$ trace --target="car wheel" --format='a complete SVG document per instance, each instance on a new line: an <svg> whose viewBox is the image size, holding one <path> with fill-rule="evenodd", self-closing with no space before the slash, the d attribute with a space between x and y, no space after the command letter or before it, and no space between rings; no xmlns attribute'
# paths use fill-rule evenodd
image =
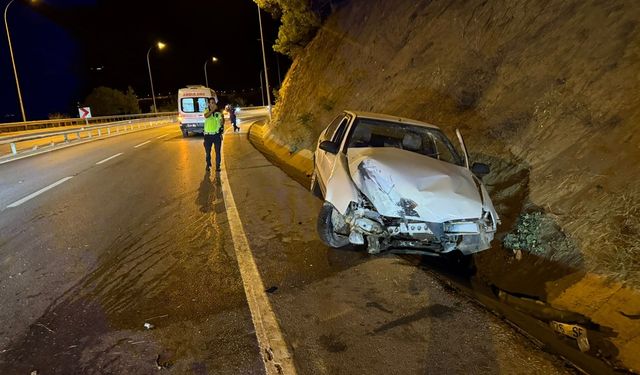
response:
<svg viewBox="0 0 640 375"><path fill-rule="evenodd" d="M182 135L184 138L188 137L188 132L185 128L185 130L182 130Z"/></svg>
<svg viewBox="0 0 640 375"><path fill-rule="evenodd" d="M335 225L342 215L329 203L325 202L318 216L317 227L318 234L323 243L328 246L334 248L341 248L347 246L349 243L349 237L335 232Z"/></svg>
<svg viewBox="0 0 640 375"><path fill-rule="evenodd" d="M323 199L322 191L321 190L319 184L317 180L317 174L315 170L314 171L311 178L310 192L311 190L312 194L321 199Z"/></svg>

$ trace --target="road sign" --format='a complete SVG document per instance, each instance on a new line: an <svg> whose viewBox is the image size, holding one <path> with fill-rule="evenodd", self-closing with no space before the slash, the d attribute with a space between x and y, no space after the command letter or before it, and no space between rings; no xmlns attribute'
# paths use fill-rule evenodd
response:
<svg viewBox="0 0 640 375"><path fill-rule="evenodd" d="M78 108L79 112L79 117L83 119L87 119L92 117L90 107L80 107Z"/></svg>

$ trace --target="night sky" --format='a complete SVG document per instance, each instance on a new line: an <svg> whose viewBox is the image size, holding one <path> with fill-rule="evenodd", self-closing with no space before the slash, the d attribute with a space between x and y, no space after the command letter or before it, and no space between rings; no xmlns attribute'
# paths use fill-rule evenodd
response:
<svg viewBox="0 0 640 375"><path fill-rule="evenodd" d="M93 88L101 85L124 90L130 85L140 97L151 95L146 60L147 50L159 40L168 45L163 51L151 50L151 64L156 95L172 93L188 84L204 84L203 62L215 55L220 61L208 64L209 84L217 91L259 89L259 74L262 68L257 8L253 0L191 0L169 1L134 0L39 0L34 4L21 0L17 0L9 7L8 20L27 118L31 120L47 118L48 114L57 112L76 116L75 108ZM0 47L0 122L20 121L20 114L6 35L3 28ZM278 22L263 12L262 16L271 85L278 85L278 61L283 79L291 60L273 52L272 46L277 36ZM9 0L0 0L1 11ZM254 96L248 101L258 104Z"/></svg>

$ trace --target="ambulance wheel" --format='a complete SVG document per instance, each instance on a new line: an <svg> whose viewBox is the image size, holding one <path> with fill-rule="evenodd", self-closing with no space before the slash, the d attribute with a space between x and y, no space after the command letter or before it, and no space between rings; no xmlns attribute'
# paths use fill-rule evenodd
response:
<svg viewBox="0 0 640 375"><path fill-rule="evenodd" d="M185 138L189 136L187 135L189 135L187 130L185 129L182 130L182 136Z"/></svg>

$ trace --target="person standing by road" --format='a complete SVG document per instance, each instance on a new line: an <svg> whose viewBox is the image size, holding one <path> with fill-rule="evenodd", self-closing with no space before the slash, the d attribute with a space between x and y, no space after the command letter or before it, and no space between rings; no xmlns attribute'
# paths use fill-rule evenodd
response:
<svg viewBox="0 0 640 375"><path fill-rule="evenodd" d="M205 119L204 126L204 144L206 160L206 170L210 172L211 166L211 152L212 144L215 148L216 158L216 170L218 173L221 169L221 149L224 127L224 116L219 110L214 98L210 98L208 102L208 107L204 114Z"/></svg>
<svg viewBox="0 0 640 375"><path fill-rule="evenodd" d="M227 107L229 114L230 120L233 126L234 132L239 132L240 130L239 126L237 126L237 120L235 108L231 105L228 105Z"/></svg>

